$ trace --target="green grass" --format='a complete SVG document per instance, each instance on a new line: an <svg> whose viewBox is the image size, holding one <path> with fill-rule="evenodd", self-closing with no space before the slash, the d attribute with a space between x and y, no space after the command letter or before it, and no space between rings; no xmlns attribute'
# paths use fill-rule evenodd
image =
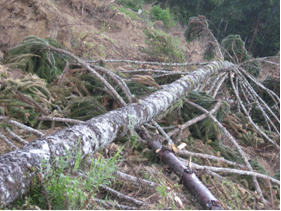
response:
<svg viewBox="0 0 281 211"><path fill-rule="evenodd" d="M115 181L115 177L113 173L116 171L116 164L119 160L119 154L121 150L117 152L114 156L106 160L99 157L96 161L92 158L88 157L87 159L81 159L82 152L79 143L77 146L79 149L75 156L75 161L73 166L70 166L67 161L68 160L72 159L73 153L68 153L68 155L63 157L57 158L53 161L53 167L49 170L49 165L42 163L42 169L48 169L48 174L42 180L41 176L35 176L32 181L29 192L13 203L13 209L32 209L36 206L41 209L54 209L58 210L63 209L93 209L93 207L89 207L89 199L97 195L99 186L100 184L109 185ZM81 172L89 178L85 179L75 176L72 172ZM43 172L38 172L38 175L42 175ZM89 170L85 170L87 164Z"/></svg>
<svg viewBox="0 0 281 211"><path fill-rule="evenodd" d="M126 8L122 7L118 7L119 11L120 11L131 18L132 19L136 20L140 20L140 18L139 18L137 13L134 12L129 10Z"/></svg>
<svg viewBox="0 0 281 211"><path fill-rule="evenodd" d="M129 8L135 11L139 11L137 10L142 9L143 5L143 0L118 0L118 4L123 6L124 7Z"/></svg>

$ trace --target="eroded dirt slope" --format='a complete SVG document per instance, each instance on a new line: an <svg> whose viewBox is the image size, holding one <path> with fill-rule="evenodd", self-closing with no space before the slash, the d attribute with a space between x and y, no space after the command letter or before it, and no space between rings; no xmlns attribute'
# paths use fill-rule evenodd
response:
<svg viewBox="0 0 281 211"><path fill-rule="evenodd" d="M111 1L83 0L63 0L59 1L53 0L45 0L41 1L31 0L16 0L14 1L0 0L1 7L0 26L0 49L4 54L10 48L20 43L27 35L34 35L41 38L51 37L55 39L65 47L69 49L78 56L87 59L100 59L98 58L116 59L149 60L149 56L141 51L146 46L145 41L145 36L142 28L147 26L146 22L140 18L140 20L133 20L118 10L118 5ZM183 30L180 26L169 30L168 33L181 39L186 44L182 46L185 52L187 62L202 61L203 48L197 44L187 44L184 40Z"/></svg>

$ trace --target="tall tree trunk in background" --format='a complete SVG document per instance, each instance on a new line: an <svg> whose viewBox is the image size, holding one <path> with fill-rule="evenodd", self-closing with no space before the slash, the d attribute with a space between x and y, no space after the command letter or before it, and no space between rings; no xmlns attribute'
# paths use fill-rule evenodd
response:
<svg viewBox="0 0 281 211"><path fill-rule="evenodd" d="M62 130L57 132L52 135L37 139L26 145L22 148L6 154L0 158L0 201L1 207L8 205L21 195L27 191L32 179L38 172L37 168L46 170L52 165L56 165L55 158L65 156L70 153L68 163L73 166L75 159L75 155L80 151L83 157L87 154L98 150L112 142L118 137L126 135L128 131L132 131L136 128L149 121L167 109L178 100L200 84L205 82L208 78L216 74L221 70L232 67L234 65L228 62L215 61L166 86L162 89L136 103L131 104L125 107L112 111L100 116L91 119L86 122ZM44 160L44 166L41 164Z"/></svg>

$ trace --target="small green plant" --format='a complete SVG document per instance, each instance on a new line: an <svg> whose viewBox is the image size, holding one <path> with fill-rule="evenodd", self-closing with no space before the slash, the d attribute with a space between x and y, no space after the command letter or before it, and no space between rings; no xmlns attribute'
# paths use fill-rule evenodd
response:
<svg viewBox="0 0 281 211"><path fill-rule="evenodd" d="M69 165L68 161L72 159L73 153L69 152L66 156L54 159L51 170L48 170L48 174L41 180L36 177L33 180L29 193L24 197L14 203L15 208L31 207L35 205L42 209L87 209L88 199L96 195L96 191L101 184L110 185L115 179L113 172L116 171L116 164L119 160L119 155L122 149L119 151L112 157L106 160L100 157L96 160L92 159L88 164L90 163L89 171L82 171L81 167L82 165L82 152L80 144L78 140L78 150L75 155L75 161L73 166ZM84 179L81 177L78 178L71 173L78 170L85 175L89 179ZM47 166L44 161L42 164L42 169L48 169Z"/></svg>
<svg viewBox="0 0 281 211"><path fill-rule="evenodd" d="M158 187L157 186L157 190L161 196L166 198L167 194L166 196L166 189L168 188L163 185L162 185Z"/></svg>
<svg viewBox="0 0 281 211"><path fill-rule="evenodd" d="M105 47L104 46L100 44L99 46L98 44L97 51L98 55L102 57L105 57L106 55L105 51Z"/></svg>
<svg viewBox="0 0 281 211"><path fill-rule="evenodd" d="M142 9L143 4L143 0L118 0L118 4L131 9L137 11L140 9Z"/></svg>
<svg viewBox="0 0 281 211"><path fill-rule="evenodd" d="M171 193L166 190L168 188L165 186L160 182L161 186L157 187L157 190L162 197L166 200L168 199L168 196L170 198L172 202L173 210L177 209L176 208L175 202L173 197L172 197Z"/></svg>
<svg viewBox="0 0 281 211"><path fill-rule="evenodd" d="M56 4L52 1L50 0L49 2L51 6L54 6L52 7L56 8Z"/></svg>
<svg viewBox="0 0 281 211"><path fill-rule="evenodd" d="M164 25L164 26L168 28L168 27L172 26L173 22L172 19L172 15L171 15L169 7L165 9L161 9L161 7L157 5L154 5L152 9L150 10L149 14L151 15L152 19L160 21L163 21Z"/></svg>
<svg viewBox="0 0 281 211"><path fill-rule="evenodd" d="M138 138L137 134L135 134L130 137L130 141L135 148L138 148L139 147L139 143L137 139L138 139Z"/></svg>
<svg viewBox="0 0 281 211"><path fill-rule="evenodd" d="M120 11L131 18L131 19L140 20L140 17L139 19L138 14L132 11L128 10L129 9L122 7L117 8L120 10L118 11Z"/></svg>
<svg viewBox="0 0 281 211"><path fill-rule="evenodd" d="M144 32L146 36L146 42L148 45L148 50L147 48L148 53L152 56L161 57L165 58L168 62L184 62L185 60L185 55L183 51L180 47L179 45L180 43L179 39L172 38L171 36L165 33L161 30L151 30L145 27Z"/></svg>

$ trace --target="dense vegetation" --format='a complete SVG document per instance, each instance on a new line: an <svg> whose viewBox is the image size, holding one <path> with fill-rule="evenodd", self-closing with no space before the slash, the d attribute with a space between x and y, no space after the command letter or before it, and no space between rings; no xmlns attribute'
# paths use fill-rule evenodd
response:
<svg viewBox="0 0 281 211"><path fill-rule="evenodd" d="M182 25L187 25L190 17L201 15L203 15L208 19L210 27L216 38L220 41L230 34L239 34L245 43L248 50L254 57L269 56L275 55L279 52L280 44L280 0L250 0L246 1L236 0L229 1L221 0L200 0L196 1L176 0L157 0L156 2L163 8L170 8L171 11L176 19L180 21Z"/></svg>

